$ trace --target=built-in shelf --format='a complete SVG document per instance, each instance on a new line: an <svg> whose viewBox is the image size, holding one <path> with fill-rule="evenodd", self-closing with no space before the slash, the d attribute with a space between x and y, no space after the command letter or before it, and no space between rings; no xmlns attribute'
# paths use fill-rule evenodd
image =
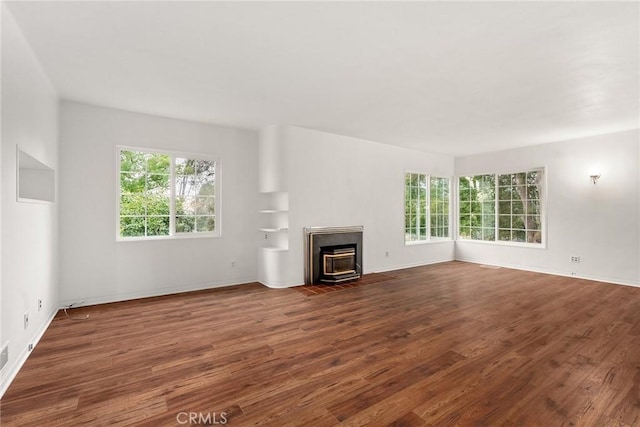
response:
<svg viewBox="0 0 640 427"><path fill-rule="evenodd" d="M260 248L264 251L269 252L276 252L289 251L287 250L289 249L280 247L272 246L267 246Z"/></svg>
<svg viewBox="0 0 640 427"><path fill-rule="evenodd" d="M264 238L265 247L263 247L266 251L275 252L288 250L288 230L289 224L288 209L289 205L287 192L269 192L265 193L260 193L260 203L258 213L261 213L259 231L265 233Z"/></svg>
<svg viewBox="0 0 640 427"><path fill-rule="evenodd" d="M17 147L17 201L22 202L36 202L55 203L55 171L43 163L23 151Z"/></svg>

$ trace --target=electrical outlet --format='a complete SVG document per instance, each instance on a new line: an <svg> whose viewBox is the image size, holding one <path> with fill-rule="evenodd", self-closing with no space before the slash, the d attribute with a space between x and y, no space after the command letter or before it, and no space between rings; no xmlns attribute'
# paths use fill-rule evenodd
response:
<svg viewBox="0 0 640 427"><path fill-rule="evenodd" d="M385 252L385 257L389 257L390 256L390 252L388 251Z"/></svg>
<svg viewBox="0 0 640 427"><path fill-rule="evenodd" d="M237 261L233 260L231 262L231 267L235 267L236 266L236 262Z"/></svg>
<svg viewBox="0 0 640 427"><path fill-rule="evenodd" d="M23 317L24 323L24 329L27 329L29 324L29 316L28 312L25 312Z"/></svg>
<svg viewBox="0 0 640 427"><path fill-rule="evenodd" d="M38 311L41 311L42 307L42 300L40 297L38 300Z"/></svg>
<svg viewBox="0 0 640 427"><path fill-rule="evenodd" d="M580 256L570 256L570 262L573 263L580 263Z"/></svg>
<svg viewBox="0 0 640 427"><path fill-rule="evenodd" d="M29 344L28 345L28 350L29 352L33 350L34 347L32 343L31 343Z"/></svg>

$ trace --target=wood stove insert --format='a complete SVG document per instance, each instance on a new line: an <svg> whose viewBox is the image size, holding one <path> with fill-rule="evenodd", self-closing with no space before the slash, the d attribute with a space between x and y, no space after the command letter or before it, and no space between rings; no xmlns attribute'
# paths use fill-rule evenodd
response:
<svg viewBox="0 0 640 427"><path fill-rule="evenodd" d="M328 284L344 282L359 279L362 274L362 241L363 227L305 227L305 284L324 283Z"/></svg>

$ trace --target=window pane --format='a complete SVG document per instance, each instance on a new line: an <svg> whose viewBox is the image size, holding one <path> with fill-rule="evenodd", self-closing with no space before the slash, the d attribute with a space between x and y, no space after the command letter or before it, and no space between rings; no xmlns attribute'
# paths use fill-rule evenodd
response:
<svg viewBox="0 0 640 427"><path fill-rule="evenodd" d="M511 228L511 216L509 215L499 215L499 227L502 228L508 229Z"/></svg>
<svg viewBox="0 0 640 427"><path fill-rule="evenodd" d="M515 229L519 229L523 230L525 229L524 218L521 216L513 216L512 219L512 228Z"/></svg>
<svg viewBox="0 0 640 427"><path fill-rule="evenodd" d="M170 175L148 174L147 177L146 187L146 191L156 193L160 193L169 194L169 185Z"/></svg>
<svg viewBox="0 0 640 427"><path fill-rule="evenodd" d="M537 200L540 198L540 194L539 187L531 185L527 187L527 198L530 200Z"/></svg>
<svg viewBox="0 0 640 427"><path fill-rule="evenodd" d="M176 229L176 233L186 233L193 232L195 225L195 217L191 216L177 216L175 223Z"/></svg>
<svg viewBox="0 0 640 427"><path fill-rule="evenodd" d="M499 190L499 200L511 200L512 196L511 195L512 191L512 187L500 187Z"/></svg>
<svg viewBox="0 0 640 427"><path fill-rule="evenodd" d="M512 187L512 200L526 200L526 187L522 186L514 186L516 187Z"/></svg>
<svg viewBox="0 0 640 427"><path fill-rule="evenodd" d="M145 222L144 217L121 217L120 222L120 235L124 237L134 237L145 236Z"/></svg>
<svg viewBox="0 0 640 427"><path fill-rule="evenodd" d="M196 201L195 197L188 196L190 197L178 197L176 200L176 215L190 215L194 216L196 213Z"/></svg>
<svg viewBox="0 0 640 427"><path fill-rule="evenodd" d="M126 173L124 172L120 174L120 189L121 194L130 193L143 193L146 188L146 174L140 172Z"/></svg>
<svg viewBox="0 0 640 427"><path fill-rule="evenodd" d="M170 198L163 195L150 195L146 197L146 215L163 215L170 216Z"/></svg>
<svg viewBox="0 0 640 427"><path fill-rule="evenodd" d="M511 202L509 201L502 201L500 202L499 203L499 214L510 214L511 212Z"/></svg>
<svg viewBox="0 0 640 427"><path fill-rule="evenodd" d="M483 215L482 218L482 226L485 227L495 227L495 215Z"/></svg>
<svg viewBox="0 0 640 427"><path fill-rule="evenodd" d="M520 215L524 213L524 206L522 201L514 200L511 205L512 214L518 214Z"/></svg>
<svg viewBox="0 0 640 427"><path fill-rule="evenodd" d="M540 202L538 201L529 201L527 205L527 213L532 214L536 214L536 215L540 214Z"/></svg>
<svg viewBox="0 0 640 427"><path fill-rule="evenodd" d="M201 215L215 215L215 199L212 197L198 197L195 199L196 209L196 214Z"/></svg>
<svg viewBox="0 0 640 427"><path fill-rule="evenodd" d="M169 231L170 222L169 221L169 216L161 217L147 216L147 236L165 236L170 234Z"/></svg>
<svg viewBox="0 0 640 427"><path fill-rule="evenodd" d="M471 238L475 240L482 240L482 228L473 227L475 228L471 228Z"/></svg>
<svg viewBox="0 0 640 427"><path fill-rule="evenodd" d="M215 231L215 217L211 216L197 216L196 219L196 230L199 232L211 232Z"/></svg>
<svg viewBox="0 0 640 427"><path fill-rule="evenodd" d="M510 241L511 239L511 230L500 229L499 232L499 240L504 241Z"/></svg>
<svg viewBox="0 0 640 427"><path fill-rule="evenodd" d="M146 199L144 194L122 194L120 201L120 216L140 215L144 215L146 212Z"/></svg>
<svg viewBox="0 0 640 427"><path fill-rule="evenodd" d="M534 215L528 215L526 218L526 225L528 230L539 230L541 229L540 216Z"/></svg>
<svg viewBox="0 0 640 427"><path fill-rule="evenodd" d="M509 175L499 175L498 180L498 185L503 187L506 186L511 186L511 175L507 174Z"/></svg>
<svg viewBox="0 0 640 427"><path fill-rule="evenodd" d="M147 172L151 174L157 174L170 175L170 156L165 154L150 153L146 156L147 158Z"/></svg>
<svg viewBox="0 0 640 427"><path fill-rule="evenodd" d="M489 202L484 202L482 206L483 215L484 214L494 214L495 212L495 202L491 201Z"/></svg>
<svg viewBox="0 0 640 427"><path fill-rule="evenodd" d="M487 241L491 241L495 240L495 229L493 228L483 228L483 240Z"/></svg>
<svg viewBox="0 0 640 427"><path fill-rule="evenodd" d="M136 151L120 150L120 172L146 172L146 160L145 153Z"/></svg>
<svg viewBox="0 0 640 427"><path fill-rule="evenodd" d="M530 243L541 243L541 232L539 231L527 231L527 242Z"/></svg>
<svg viewBox="0 0 640 427"><path fill-rule="evenodd" d="M519 242L525 242L525 236L526 238L525 231L517 230L513 230L512 235L512 241Z"/></svg>

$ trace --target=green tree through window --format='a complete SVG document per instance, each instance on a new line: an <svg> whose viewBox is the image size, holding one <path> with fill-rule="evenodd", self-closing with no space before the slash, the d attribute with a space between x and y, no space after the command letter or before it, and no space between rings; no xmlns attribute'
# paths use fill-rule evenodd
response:
<svg viewBox="0 0 640 427"><path fill-rule="evenodd" d="M121 238L164 236L191 233L217 233L216 216L217 212L216 189L216 161L181 157L165 153L120 149L120 167L119 234Z"/></svg>
<svg viewBox="0 0 640 427"><path fill-rule="evenodd" d="M449 206L450 194L449 190L450 182L448 178L434 177L426 174L407 172L405 176L405 242L413 242L426 241L432 239L449 238Z"/></svg>
<svg viewBox="0 0 640 427"><path fill-rule="evenodd" d="M516 242L542 244L542 225L541 204L544 173L542 169L510 174L491 174L459 177L459 238L464 239L490 241Z"/></svg>

